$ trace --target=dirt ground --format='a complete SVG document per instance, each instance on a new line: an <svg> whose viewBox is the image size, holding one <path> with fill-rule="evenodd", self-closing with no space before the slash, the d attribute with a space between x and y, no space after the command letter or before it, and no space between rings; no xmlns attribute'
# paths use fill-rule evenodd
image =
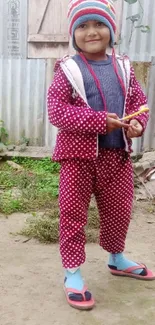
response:
<svg viewBox="0 0 155 325"><path fill-rule="evenodd" d="M0 325L68 325L72 324L83 325L89 324L90 325L155 325L155 282L145 282L132 279L127 279L110 276L106 266L107 254L96 244L87 245L87 261L83 267L83 275L87 279L87 283L96 300L96 306L92 312L80 312L69 307L66 302L62 288L62 272L58 248L58 245L47 245L41 244L34 240L24 242L25 238L11 234L20 230L23 226L27 216L22 214L14 214L7 219L3 216L0 216ZM126 246L126 255L136 261L146 263L150 268L155 270L155 214L150 212L151 208L149 203L141 203L140 201L136 208L133 220L132 220Z"/></svg>

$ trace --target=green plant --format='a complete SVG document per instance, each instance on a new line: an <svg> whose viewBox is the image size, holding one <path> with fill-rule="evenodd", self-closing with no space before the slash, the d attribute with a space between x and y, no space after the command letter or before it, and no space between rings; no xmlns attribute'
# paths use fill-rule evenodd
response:
<svg viewBox="0 0 155 325"><path fill-rule="evenodd" d="M0 196L0 212L8 214L15 212L19 210L26 212L32 211L36 211L47 208L51 209L53 207L55 200L58 196L59 174L57 171L59 170L59 164L52 164L51 159L46 159L39 161L35 161L31 159L22 159L21 162L22 162L23 170L19 171L15 171L5 163L2 164L2 168L0 171L0 188L2 192ZM19 163L20 159L15 160Z"/></svg>
<svg viewBox="0 0 155 325"><path fill-rule="evenodd" d="M0 143L6 144L8 138L8 134L4 124L4 121L2 120L0 120Z"/></svg>
<svg viewBox="0 0 155 325"><path fill-rule="evenodd" d="M25 226L20 233L20 234L30 238L35 238L42 242L48 243L49 242L54 243L58 242L59 236L59 213L58 202L53 209L48 211L42 215L37 214L39 213L31 214L33 215L29 218L28 218ZM94 243L95 242L96 243L98 239L99 221L98 212L96 207L91 208L91 206L89 210L89 214L88 223L86 229L87 241Z"/></svg>
<svg viewBox="0 0 155 325"><path fill-rule="evenodd" d="M36 238L42 242L50 242L54 243L58 241L59 235L58 229L59 227L59 214L58 197L59 171L60 167L58 164L51 162L50 158L41 159L36 161L31 159L16 158L14 161L22 166L24 170L16 171L5 163L0 163L4 167L0 171L0 188L1 192L0 199L0 212L8 215L14 212L32 212L32 217L28 219L25 227L22 231L21 234L30 238ZM90 242L96 242L98 238L99 218L96 206L90 206L88 222L86 229L87 239Z"/></svg>
<svg viewBox="0 0 155 325"><path fill-rule="evenodd" d="M19 233L22 235L32 238L32 237L37 239L42 242L50 242L55 243L57 242L59 237L58 230L59 227L58 222L59 213L57 209L56 211L53 211L50 215L46 214L42 216L34 215L30 218L28 219L25 228Z"/></svg>
<svg viewBox="0 0 155 325"><path fill-rule="evenodd" d="M50 157L48 157L38 160L34 160L30 158L15 157L15 158L11 159L18 164L22 165L26 170L30 170L35 172L39 174L42 173L58 173L60 169L60 165L58 163L52 162Z"/></svg>
<svg viewBox="0 0 155 325"><path fill-rule="evenodd" d="M20 142L22 142L19 144L26 144L26 146L29 146L30 140L30 139L24 136L23 135Z"/></svg>
<svg viewBox="0 0 155 325"><path fill-rule="evenodd" d="M0 200L0 204L1 208L0 209L4 214L8 215L14 212L18 211L22 211L23 209L23 204L21 199L20 198L18 199L13 198L12 193L12 191L10 190L5 192L3 192L5 193L1 195Z"/></svg>
<svg viewBox="0 0 155 325"><path fill-rule="evenodd" d="M124 2L128 3L130 5L137 3L139 4L139 12L133 15L126 18L126 20L130 20L131 22L131 28L129 40L128 44L130 48L130 46L132 41L133 34L136 30L137 29L141 29L139 30L143 33L149 33L150 31L150 27L147 25L143 24L144 12L143 6L142 5L141 0L124 0ZM118 0L113 0L116 1Z"/></svg>

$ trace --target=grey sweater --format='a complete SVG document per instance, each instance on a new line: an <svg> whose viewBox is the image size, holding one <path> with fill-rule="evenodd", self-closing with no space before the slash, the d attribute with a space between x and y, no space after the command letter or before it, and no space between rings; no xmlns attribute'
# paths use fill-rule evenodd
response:
<svg viewBox="0 0 155 325"><path fill-rule="evenodd" d="M107 60L99 61L94 61L88 60L88 62L91 66L100 82L102 91L105 97L108 113L116 113L120 118L123 115L124 103L125 100L122 88L114 70L112 62L112 57L110 55ZM86 95L88 103L91 108L96 111L100 111L104 110L103 103L100 93L96 85L93 77L85 64L79 55L76 55L72 57L78 65L81 71L83 78ZM106 135L99 135L99 148L124 148L125 144L123 138L123 134L121 128ZM122 78L122 72L121 74L120 68L118 71Z"/></svg>

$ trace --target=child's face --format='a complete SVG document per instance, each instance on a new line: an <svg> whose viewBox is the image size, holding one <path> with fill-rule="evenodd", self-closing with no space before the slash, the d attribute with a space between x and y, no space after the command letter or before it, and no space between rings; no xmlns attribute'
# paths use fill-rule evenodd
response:
<svg viewBox="0 0 155 325"><path fill-rule="evenodd" d="M91 54L96 54L106 50L106 49L109 45L110 41L110 31L108 27L103 24L103 23L98 21L90 20L78 26L75 31L75 41L78 48L83 52Z"/></svg>

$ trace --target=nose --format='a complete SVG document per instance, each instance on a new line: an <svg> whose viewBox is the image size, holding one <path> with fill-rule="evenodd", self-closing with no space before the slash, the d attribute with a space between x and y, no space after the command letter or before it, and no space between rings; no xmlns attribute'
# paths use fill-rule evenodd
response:
<svg viewBox="0 0 155 325"><path fill-rule="evenodd" d="M95 28L94 27L90 27L88 30L88 36L96 36L97 33Z"/></svg>

